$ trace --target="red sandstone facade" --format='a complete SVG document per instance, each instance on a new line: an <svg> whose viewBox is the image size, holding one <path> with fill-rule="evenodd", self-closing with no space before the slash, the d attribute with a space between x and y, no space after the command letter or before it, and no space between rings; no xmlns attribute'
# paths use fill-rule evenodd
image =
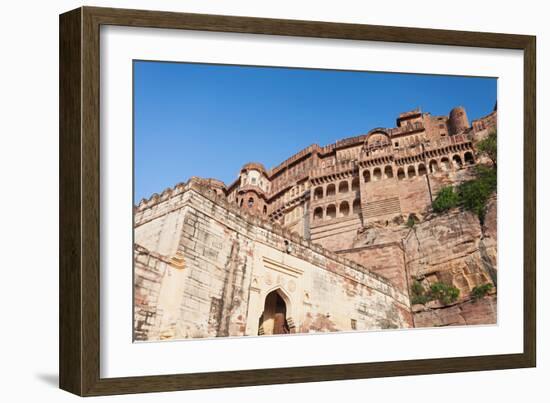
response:
<svg viewBox="0 0 550 403"><path fill-rule="evenodd" d="M213 179L205 180L220 194L224 194L229 202L234 203L242 209L268 218L332 250L349 249L356 230L375 222L385 221L414 214L421 217L442 186L469 178L469 168L477 164L474 144L496 128L496 107L492 113L470 124L464 107L457 107L451 110L448 116L436 116L416 110L400 114L396 120L396 128L374 128L366 134L344 139L323 147L314 144L300 151L279 165L268 170L260 163L248 163L243 166L237 179L227 187L221 182Z"/></svg>

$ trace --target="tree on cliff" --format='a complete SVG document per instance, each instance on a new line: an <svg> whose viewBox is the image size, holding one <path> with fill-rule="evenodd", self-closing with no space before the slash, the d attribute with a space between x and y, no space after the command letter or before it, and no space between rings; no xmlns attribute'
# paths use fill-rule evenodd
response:
<svg viewBox="0 0 550 403"><path fill-rule="evenodd" d="M497 191L497 175L496 166L490 167L480 165L475 168L476 178L465 182L455 187L451 186L443 187L438 193L432 204L433 211L437 213L442 213L452 208L461 207L476 214L482 224L485 217L487 203L492 194Z"/></svg>
<svg viewBox="0 0 550 403"><path fill-rule="evenodd" d="M487 156L492 162L495 168L497 167L497 132L498 131L494 130L484 139L477 144L478 153Z"/></svg>

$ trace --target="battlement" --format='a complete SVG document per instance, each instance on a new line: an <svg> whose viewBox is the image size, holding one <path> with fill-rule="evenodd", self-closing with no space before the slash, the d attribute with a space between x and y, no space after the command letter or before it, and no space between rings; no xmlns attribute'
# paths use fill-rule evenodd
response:
<svg viewBox="0 0 550 403"><path fill-rule="evenodd" d="M386 279L354 261L346 258L306 239L296 232L292 231L277 223L273 223L268 219L242 210L233 204L229 203L226 198L215 193L212 189L197 182L191 180L184 184L179 184L172 188L165 189L160 196L155 195L148 200L143 200L136 209L134 217L135 227L143 225L169 213L191 205L198 209L205 209L204 199L210 201L215 207L226 211L226 213L220 213L220 217L231 213L238 227L264 230L273 235L280 237L276 244L280 250L284 251L287 247L284 241L290 241L293 247L308 250L370 276L388 287L392 287L391 283ZM174 265L174 260L158 253L151 252L156 258L170 264ZM195 201L192 197L198 197ZM138 249L144 247L138 245ZM207 207L207 211L212 209Z"/></svg>

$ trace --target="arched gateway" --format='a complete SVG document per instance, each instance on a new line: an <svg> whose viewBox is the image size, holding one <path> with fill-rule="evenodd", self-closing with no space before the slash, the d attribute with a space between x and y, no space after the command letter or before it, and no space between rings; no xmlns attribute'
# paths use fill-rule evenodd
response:
<svg viewBox="0 0 550 403"><path fill-rule="evenodd" d="M287 305L280 292L280 289L276 289L267 294L264 305L264 310L259 320L259 326L258 335L265 335L286 334L291 333L291 326L287 317Z"/></svg>

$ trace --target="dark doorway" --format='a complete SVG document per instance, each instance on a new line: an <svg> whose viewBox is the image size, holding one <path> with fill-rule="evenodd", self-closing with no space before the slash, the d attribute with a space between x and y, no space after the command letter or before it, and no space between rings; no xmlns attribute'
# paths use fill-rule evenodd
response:
<svg viewBox="0 0 550 403"><path fill-rule="evenodd" d="M291 333L287 322L286 313L286 303L276 290L274 290L267 295L265 300L264 311L260 319L260 325L259 334L271 335L272 334L284 334Z"/></svg>

